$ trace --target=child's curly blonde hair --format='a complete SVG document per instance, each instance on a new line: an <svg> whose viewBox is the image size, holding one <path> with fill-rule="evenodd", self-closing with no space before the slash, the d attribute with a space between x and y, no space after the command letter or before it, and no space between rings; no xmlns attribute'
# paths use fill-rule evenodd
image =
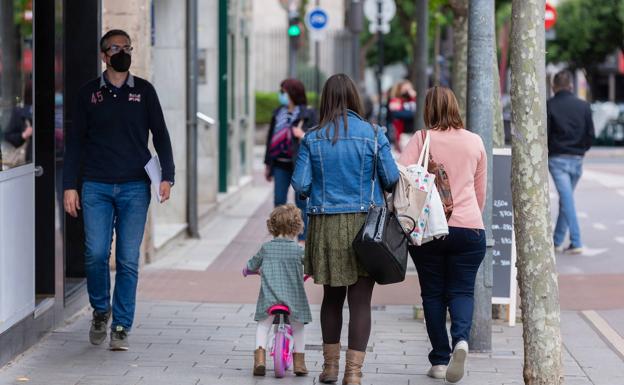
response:
<svg viewBox="0 0 624 385"><path fill-rule="evenodd" d="M302 217L301 210L292 204L286 204L277 207L272 211L268 220L267 221L267 227L269 232L275 237L282 235L288 237L295 237L303 231L304 225Z"/></svg>

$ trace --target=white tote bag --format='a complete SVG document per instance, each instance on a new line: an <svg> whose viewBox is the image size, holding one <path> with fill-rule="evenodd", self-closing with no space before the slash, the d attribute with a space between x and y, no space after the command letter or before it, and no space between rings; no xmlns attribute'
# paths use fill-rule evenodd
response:
<svg viewBox="0 0 624 385"><path fill-rule="evenodd" d="M435 239L443 237L449 234L448 222L447 222L443 205L435 183L430 194L430 198L429 203L425 206L424 210L427 216L426 225L423 237L421 244L429 242Z"/></svg>
<svg viewBox="0 0 624 385"><path fill-rule="evenodd" d="M424 239L431 205L431 193L435 188L435 175L428 172L429 153L430 139L428 131L417 164L411 165L406 168L406 173L411 185L418 190L427 193L425 203L416 221L416 225L414 229L409 235L410 242L414 245L421 245Z"/></svg>

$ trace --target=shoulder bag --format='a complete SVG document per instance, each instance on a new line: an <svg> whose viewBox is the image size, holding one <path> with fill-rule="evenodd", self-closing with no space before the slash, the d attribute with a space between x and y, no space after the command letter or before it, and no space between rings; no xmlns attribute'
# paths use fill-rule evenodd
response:
<svg viewBox="0 0 624 385"><path fill-rule="evenodd" d="M353 248L361 264L374 280L379 284L388 284L401 282L405 279L408 253L408 239L396 215L385 204L381 206L374 205L374 192L377 174L378 152L377 127L375 125L375 135L373 169L371 181L371 196L370 205L365 222L352 243Z"/></svg>

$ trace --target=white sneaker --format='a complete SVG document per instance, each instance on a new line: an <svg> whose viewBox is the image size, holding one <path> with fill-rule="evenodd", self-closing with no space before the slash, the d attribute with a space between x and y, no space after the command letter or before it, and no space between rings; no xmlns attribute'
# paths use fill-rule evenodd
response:
<svg viewBox="0 0 624 385"><path fill-rule="evenodd" d="M560 246L555 246L554 249L556 253L563 253L564 251L564 246L562 245L558 245Z"/></svg>
<svg viewBox="0 0 624 385"><path fill-rule="evenodd" d="M582 254L584 250L583 247L577 247L569 246L565 251L566 254L574 255L578 255Z"/></svg>
<svg viewBox="0 0 624 385"><path fill-rule="evenodd" d="M447 384L457 384L463 379L465 372L465 365L469 350L468 343L465 341L459 341L455 347L449 363L448 368L446 372L445 380Z"/></svg>
<svg viewBox="0 0 624 385"><path fill-rule="evenodd" d="M446 374L447 370L447 366L445 365L433 365L429 370L427 373L427 377L428 376L435 379L445 379Z"/></svg>

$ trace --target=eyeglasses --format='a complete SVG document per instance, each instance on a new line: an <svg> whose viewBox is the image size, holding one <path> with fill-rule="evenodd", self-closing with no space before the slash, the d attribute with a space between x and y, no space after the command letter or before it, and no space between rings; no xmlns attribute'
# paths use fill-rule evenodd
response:
<svg viewBox="0 0 624 385"><path fill-rule="evenodd" d="M120 46L118 45L111 45L107 51L113 52L112 53L112 54L116 54L123 50L125 53L130 54L132 53L133 49L133 47L129 45Z"/></svg>

